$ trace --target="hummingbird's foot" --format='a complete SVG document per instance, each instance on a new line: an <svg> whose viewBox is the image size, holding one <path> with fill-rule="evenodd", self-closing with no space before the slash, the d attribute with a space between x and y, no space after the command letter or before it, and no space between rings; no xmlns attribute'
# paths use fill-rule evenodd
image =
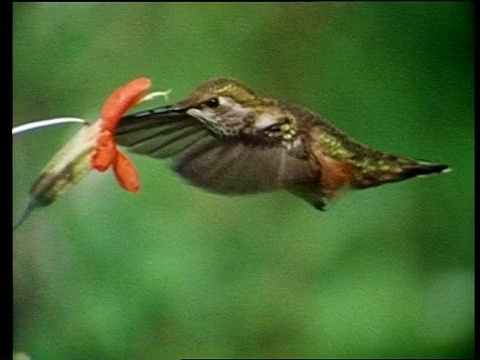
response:
<svg viewBox="0 0 480 360"><path fill-rule="evenodd" d="M321 201L312 202L313 207L318 210L322 211L326 211L326 204L323 200L319 200Z"/></svg>

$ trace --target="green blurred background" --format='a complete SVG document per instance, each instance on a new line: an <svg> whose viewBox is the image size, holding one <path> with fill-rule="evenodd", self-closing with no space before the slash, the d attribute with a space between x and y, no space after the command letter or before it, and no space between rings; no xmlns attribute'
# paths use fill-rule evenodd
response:
<svg viewBox="0 0 480 360"><path fill-rule="evenodd" d="M170 170L170 163L132 154L142 180L141 194L135 196L119 189L110 170L107 174L92 173L52 206L36 210L13 235L14 303L14 350L38 359L175 359L191 357L473 357L473 5L469 3L110 3L61 4L47 3L16 3L13 7L13 125L60 116L76 116L95 120L106 97L116 88L139 76L151 77L154 90L173 89L169 101L178 101L201 82L217 76L236 77L261 94L310 107L362 143L396 154L450 164L452 174L413 180L349 194L321 213L285 191L244 197L222 197L187 185ZM29 187L48 160L79 128L69 125L13 138L13 217L18 217L25 203ZM160 98L147 106L164 105Z"/></svg>

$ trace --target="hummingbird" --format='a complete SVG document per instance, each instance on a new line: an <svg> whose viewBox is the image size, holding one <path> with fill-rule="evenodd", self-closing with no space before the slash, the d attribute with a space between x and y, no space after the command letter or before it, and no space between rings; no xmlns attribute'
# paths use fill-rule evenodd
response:
<svg viewBox="0 0 480 360"><path fill-rule="evenodd" d="M173 170L193 185L218 194L236 195L285 190L305 200L320 210L324 210L329 201L345 189L363 189L420 176L450 171L448 166L394 155L370 148L357 142L325 120L322 116L306 108L270 98L260 96L239 81L228 78L216 78L201 84L184 99L172 105L164 106L124 116L120 121L115 133L117 144L126 146L129 151L160 159L173 157Z"/></svg>

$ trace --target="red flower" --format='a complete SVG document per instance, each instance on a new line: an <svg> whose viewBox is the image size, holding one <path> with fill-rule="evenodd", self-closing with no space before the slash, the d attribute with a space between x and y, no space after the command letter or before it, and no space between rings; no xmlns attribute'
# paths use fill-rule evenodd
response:
<svg viewBox="0 0 480 360"><path fill-rule="evenodd" d="M107 100L104 105L101 112L101 116L98 121L100 128L100 132L97 137L96 149L90 160L92 168L102 172L106 170L113 165L113 169L118 182L121 187L131 192L138 192L139 188L139 178L136 170L133 164L127 156L118 150L114 140L113 134L119 121L126 111L138 103L141 99L143 94L150 88L151 84L150 80L146 78L139 78L116 90L113 93Z"/></svg>
<svg viewBox="0 0 480 360"><path fill-rule="evenodd" d="M102 108L100 117L95 123L83 127L75 135L53 158L44 168L30 189L30 199L25 210L14 228L18 227L32 210L37 207L49 205L71 187L82 179L92 168L102 172L112 167L117 180L121 187L136 194L140 187L139 177L136 169L130 159L118 149L113 136L118 123L126 111L144 99L150 98L154 95L165 95L169 92L152 94L148 97L142 98L151 85L149 78L139 78L116 90L112 94L107 100ZM54 119L51 123L62 119Z"/></svg>

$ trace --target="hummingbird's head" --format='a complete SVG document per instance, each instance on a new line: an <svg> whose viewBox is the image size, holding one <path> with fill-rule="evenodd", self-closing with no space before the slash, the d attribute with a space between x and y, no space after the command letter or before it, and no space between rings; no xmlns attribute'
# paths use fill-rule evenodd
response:
<svg viewBox="0 0 480 360"><path fill-rule="evenodd" d="M225 78L211 80L200 85L184 100L176 104L176 108L183 109L189 115L197 119L216 135L220 137L232 137L243 136L268 139L275 138L279 140L287 140L295 135L296 126L294 117L283 109L278 106L278 102L260 97L244 85L236 80Z"/></svg>
<svg viewBox="0 0 480 360"><path fill-rule="evenodd" d="M177 103L177 108L183 108L187 114L197 119L201 122L210 130L218 136L223 137L237 136L245 126L255 118L255 105L258 103L256 95L252 91L236 80L224 78L220 78L211 80L202 84L189 94L186 99Z"/></svg>

